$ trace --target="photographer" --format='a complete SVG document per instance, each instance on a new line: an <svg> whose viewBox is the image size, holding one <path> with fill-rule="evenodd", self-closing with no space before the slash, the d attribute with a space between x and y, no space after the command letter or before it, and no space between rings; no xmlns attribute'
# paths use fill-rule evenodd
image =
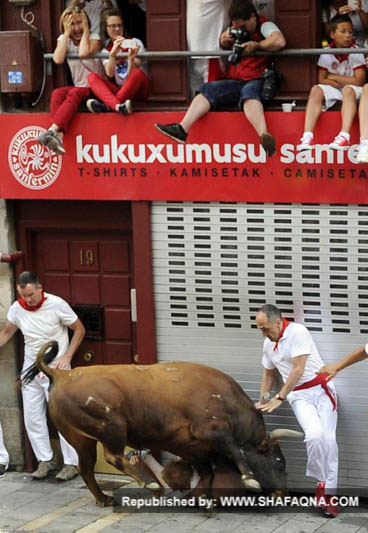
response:
<svg viewBox="0 0 368 533"><path fill-rule="evenodd" d="M231 22L231 29L225 30L220 37L221 47L227 49L234 47L228 62L228 68L223 80L211 82L203 84L193 100L180 124L155 124L156 128L162 133L179 142L184 143L187 138L188 131L194 123L212 109L223 106L240 105L245 115L260 137L260 141L267 155L272 156L276 151L276 141L267 129L261 98L263 83L263 74L269 64L266 56L244 56L243 53L250 54L258 50L277 51L285 46L285 39L278 27L273 23L259 16L251 2L244 0L235 0L228 11ZM240 28L244 31L241 31L243 43L235 42L241 38L239 34L235 40L234 36Z"/></svg>

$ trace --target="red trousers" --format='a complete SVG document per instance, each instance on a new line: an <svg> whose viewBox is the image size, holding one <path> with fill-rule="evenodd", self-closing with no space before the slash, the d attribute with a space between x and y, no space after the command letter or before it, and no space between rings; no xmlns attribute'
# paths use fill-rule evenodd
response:
<svg viewBox="0 0 368 533"><path fill-rule="evenodd" d="M51 97L50 110L52 119L52 123L55 123L61 131L66 132L69 124L72 119L77 112L80 104L93 95L89 87L83 87L67 86L65 87L58 88L53 91Z"/></svg>
<svg viewBox="0 0 368 533"><path fill-rule="evenodd" d="M90 73L88 76L88 82L94 94L111 109L115 111L115 107L128 99L135 100L143 100L148 97L149 87L149 82L146 74L141 68L135 68L129 75L124 84L120 88L116 83L106 80L96 73Z"/></svg>

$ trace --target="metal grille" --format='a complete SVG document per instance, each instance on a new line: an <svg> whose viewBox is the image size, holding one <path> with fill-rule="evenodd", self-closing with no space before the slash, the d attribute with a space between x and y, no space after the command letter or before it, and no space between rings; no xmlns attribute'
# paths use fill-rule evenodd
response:
<svg viewBox="0 0 368 533"><path fill-rule="evenodd" d="M262 338L253 321L258 308L265 303L275 303L287 318L305 324L311 332L326 363L338 360L367 341L368 319L368 206L340 205L201 203L157 203L152 206L155 299L157 315L158 360L193 360L214 366L232 375L255 401L258 396L261 369ZM346 487L368 485L368 457L362 459L362 452L367 456L368 434L366 430L368 394L365 383L368 373L366 362L343 371L335 380L340 399L339 438L341 464L340 469L340 484ZM309 485L304 477L305 453L304 444L293 441L282 443L288 466L290 485L296 487ZM295 417L286 404L265 419L271 430L275 426L298 428Z"/></svg>

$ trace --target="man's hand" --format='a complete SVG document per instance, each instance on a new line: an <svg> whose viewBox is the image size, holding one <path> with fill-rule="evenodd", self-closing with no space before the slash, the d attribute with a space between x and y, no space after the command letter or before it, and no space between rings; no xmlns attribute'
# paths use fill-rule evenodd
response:
<svg viewBox="0 0 368 533"><path fill-rule="evenodd" d="M243 48L245 53L252 53L259 49L259 45L257 42L253 41L250 41L246 42L241 45Z"/></svg>
<svg viewBox="0 0 368 533"><path fill-rule="evenodd" d="M230 30L229 28L222 32L222 33L220 37L220 47L224 49L231 49L234 43L234 39L231 35Z"/></svg>
<svg viewBox="0 0 368 533"><path fill-rule="evenodd" d="M70 368L70 362L71 360L69 356L64 355L64 356L61 357L55 360L51 366L54 368L56 368L62 370L69 370Z"/></svg>
<svg viewBox="0 0 368 533"><path fill-rule="evenodd" d="M271 413L283 403L283 401L274 397L266 403L262 405L261 404L259 408L255 407L258 409L263 412Z"/></svg>
<svg viewBox="0 0 368 533"><path fill-rule="evenodd" d="M337 373L338 372L337 367L337 365L332 365L326 365L324 366L315 373L318 374L327 373L328 375L326 381L328 381L334 377Z"/></svg>

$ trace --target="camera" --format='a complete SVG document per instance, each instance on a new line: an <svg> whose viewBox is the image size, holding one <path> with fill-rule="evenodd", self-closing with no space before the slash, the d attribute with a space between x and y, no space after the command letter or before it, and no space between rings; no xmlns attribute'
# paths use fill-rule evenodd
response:
<svg viewBox="0 0 368 533"><path fill-rule="evenodd" d="M234 41L232 52L228 57L229 62L235 65L239 63L243 52L242 44L251 40L251 36L249 32L243 27L237 28L229 27L229 31Z"/></svg>
<svg viewBox="0 0 368 533"><path fill-rule="evenodd" d="M264 82L261 95L261 99L267 101L273 100L280 86L282 78L282 74L276 70L272 64L271 68L266 69L263 73L263 78Z"/></svg>

